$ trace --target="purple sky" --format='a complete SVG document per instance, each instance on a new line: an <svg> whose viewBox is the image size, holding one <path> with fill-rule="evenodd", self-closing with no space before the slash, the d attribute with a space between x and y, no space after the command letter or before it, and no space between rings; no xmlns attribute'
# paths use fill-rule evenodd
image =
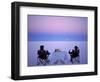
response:
<svg viewBox="0 0 100 82"><path fill-rule="evenodd" d="M48 33L70 33L68 34L73 33L78 34L82 33L80 34L84 33L83 34L87 32L87 17L67 17L61 16L63 17L59 16L39 16L31 15L27 17L29 17L28 20L29 18L28 22L29 20L28 24L29 22L28 26L29 25L28 29L29 27L29 32L39 33L43 32Z"/></svg>
<svg viewBox="0 0 100 82"><path fill-rule="evenodd" d="M88 18L86 17L79 17L63 16L51 16L43 15L45 16L41 15L28 15L28 29L29 37L33 39L31 40L33 40L35 36L36 36L36 38L39 36L39 38L41 37L40 35L45 36L45 41L46 39L46 38L50 36L52 33L52 37L54 34L54 38L58 35L60 36L57 38L64 36L63 38L66 38L64 37L69 38L64 34L66 34L70 37L71 35L72 39L74 37L74 38L76 37L79 38L77 37L83 38L81 37L86 38L87 38L87 30L88 26L87 28L88 24L87 26L88 22ZM36 35L38 35L37 37ZM75 37L73 36L75 35Z"/></svg>

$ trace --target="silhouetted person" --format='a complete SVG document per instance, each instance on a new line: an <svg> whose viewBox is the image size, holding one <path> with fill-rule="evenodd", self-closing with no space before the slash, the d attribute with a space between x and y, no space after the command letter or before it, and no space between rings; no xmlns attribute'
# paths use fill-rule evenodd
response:
<svg viewBox="0 0 100 82"><path fill-rule="evenodd" d="M40 47L40 50L38 50L38 57L39 61L43 64L46 64L48 61L48 57L50 53L48 51L44 50L44 46L42 44Z"/></svg>
<svg viewBox="0 0 100 82"><path fill-rule="evenodd" d="M78 63L79 61L79 59L76 59L79 57L79 53L80 53L79 49L76 45L73 50L72 48L72 51L69 50L69 53L71 57L71 60L69 60L73 63L74 63L73 59L75 59Z"/></svg>

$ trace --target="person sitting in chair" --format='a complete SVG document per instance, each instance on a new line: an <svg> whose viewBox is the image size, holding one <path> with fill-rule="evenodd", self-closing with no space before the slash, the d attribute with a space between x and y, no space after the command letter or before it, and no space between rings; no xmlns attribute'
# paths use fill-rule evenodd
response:
<svg viewBox="0 0 100 82"><path fill-rule="evenodd" d="M78 47L76 45L72 51L69 50L69 53L71 57L71 60L69 60L73 63L78 62L79 63L80 62L79 59L79 55L80 51ZM74 60L75 60L75 61L74 62Z"/></svg>
<svg viewBox="0 0 100 82"><path fill-rule="evenodd" d="M39 65L40 63L44 65L45 65L49 62L48 57L50 53L48 51L44 50L44 46L42 44L40 47L40 51L39 49L37 55L38 53L38 60L37 64Z"/></svg>

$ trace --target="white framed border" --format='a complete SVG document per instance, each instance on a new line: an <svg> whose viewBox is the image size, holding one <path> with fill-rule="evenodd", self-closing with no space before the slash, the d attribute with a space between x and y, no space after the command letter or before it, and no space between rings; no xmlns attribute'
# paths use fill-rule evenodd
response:
<svg viewBox="0 0 100 82"><path fill-rule="evenodd" d="M21 6L20 9L20 76L36 75L51 74L67 73L71 73L86 72L94 72L94 11L90 10L85 10L69 9L62 9L52 8L48 8L32 7L27 7ZM84 17L88 17L88 64L77 65L73 66L73 65L54 66L37 67L27 67L27 16L28 14L37 15L35 14L40 15L49 15L64 16L71 16ZM45 72L44 70L45 68Z"/></svg>

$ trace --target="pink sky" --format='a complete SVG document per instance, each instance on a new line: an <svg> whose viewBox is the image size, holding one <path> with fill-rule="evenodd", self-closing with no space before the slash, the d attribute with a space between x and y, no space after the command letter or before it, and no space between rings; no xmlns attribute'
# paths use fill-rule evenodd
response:
<svg viewBox="0 0 100 82"><path fill-rule="evenodd" d="M58 33L62 34L60 33L75 34L86 34L87 32L87 20L88 22L87 17L65 17L61 16L63 17L59 16L40 16L42 15L38 16L32 15L33 16L28 16L28 24L29 32L36 33L54 33L58 34L56 33L60 34Z"/></svg>

